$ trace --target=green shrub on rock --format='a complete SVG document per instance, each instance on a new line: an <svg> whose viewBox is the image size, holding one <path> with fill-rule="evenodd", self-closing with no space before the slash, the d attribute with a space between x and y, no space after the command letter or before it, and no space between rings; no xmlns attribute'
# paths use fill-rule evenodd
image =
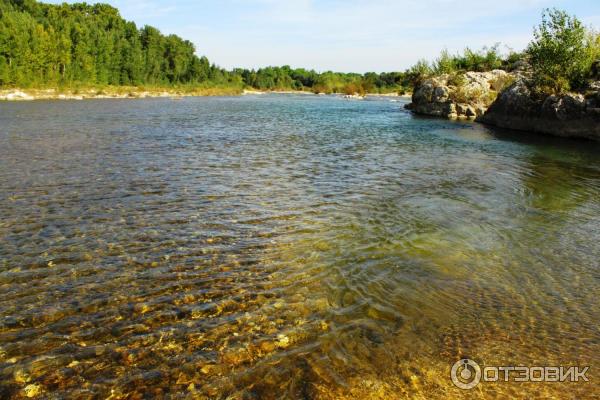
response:
<svg viewBox="0 0 600 400"><path fill-rule="evenodd" d="M467 80L464 73L456 73L449 76L448 80L448 84L452 86L461 87L467 84Z"/></svg>
<svg viewBox="0 0 600 400"><path fill-rule="evenodd" d="M557 9L547 9L543 15L541 24L534 31L534 39L529 45L527 52L532 69L534 89L539 92L546 94L556 94L583 87L594 60L595 45L585 27L577 18Z"/></svg>

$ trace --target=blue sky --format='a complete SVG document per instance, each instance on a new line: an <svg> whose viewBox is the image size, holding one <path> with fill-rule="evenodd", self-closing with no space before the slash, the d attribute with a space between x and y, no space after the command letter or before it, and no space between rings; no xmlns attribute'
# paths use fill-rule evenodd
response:
<svg viewBox="0 0 600 400"><path fill-rule="evenodd" d="M270 65L287 65L325 70L362 72L373 71L377 72L403 70L421 58L434 59L443 47L455 53L466 46L477 48L498 42L517 50L524 48L531 38L533 25L539 24L542 8L557 7L575 14L587 24L600 28L600 0L327 0L103 0L120 9L123 16L141 26L147 24L158 27L163 33L175 33L195 43L198 54L208 56L210 60L225 68L240 67L252 68ZM63 1L47 0L53 4Z"/></svg>

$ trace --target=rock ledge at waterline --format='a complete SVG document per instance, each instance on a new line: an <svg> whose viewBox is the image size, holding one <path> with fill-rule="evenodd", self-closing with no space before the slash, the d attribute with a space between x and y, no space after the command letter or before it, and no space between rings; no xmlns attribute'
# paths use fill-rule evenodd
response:
<svg viewBox="0 0 600 400"><path fill-rule="evenodd" d="M443 75L425 80L415 87L411 104L405 106L416 114L435 116L451 119L468 119L504 128L556 136L586 138L600 141L600 81L589 83L586 93L569 93L561 95L553 95L540 98L533 96L527 84L526 78L499 70L484 73L467 72L460 84L454 84L452 75Z"/></svg>
<svg viewBox="0 0 600 400"><path fill-rule="evenodd" d="M514 76L502 70L496 70L488 72L468 72L464 74L456 75L446 74L426 79L415 87L412 98L412 102L406 107L417 114L444 117L450 119L474 119L484 114L484 113L500 91L514 80Z"/></svg>
<svg viewBox="0 0 600 400"><path fill-rule="evenodd" d="M478 118L479 122L504 128L527 131L564 137L575 137L586 138L600 141L600 82L590 83L590 91L585 94L575 93L548 96L543 99L534 99L524 81L518 81L502 92L482 117Z"/></svg>

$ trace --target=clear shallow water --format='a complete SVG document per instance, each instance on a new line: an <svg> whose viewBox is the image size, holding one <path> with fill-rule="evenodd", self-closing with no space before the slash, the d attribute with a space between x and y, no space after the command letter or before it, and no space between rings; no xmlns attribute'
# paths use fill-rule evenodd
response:
<svg viewBox="0 0 600 400"><path fill-rule="evenodd" d="M277 96L167 100L0 103L0 399L36 395L41 398L212 398L251 399L302 398L359 398L535 397L586 398L599 392L600 327L600 145L491 131L479 125L413 117L390 100L350 101L329 97ZM467 393L454 388L449 377L451 365L465 355L485 365L591 365L588 384L486 383Z"/></svg>

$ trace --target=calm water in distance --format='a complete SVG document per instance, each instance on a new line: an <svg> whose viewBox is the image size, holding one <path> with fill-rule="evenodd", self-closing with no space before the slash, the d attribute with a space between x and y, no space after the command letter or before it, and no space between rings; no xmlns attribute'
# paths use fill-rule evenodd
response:
<svg viewBox="0 0 600 400"><path fill-rule="evenodd" d="M590 398L600 390L600 145L489 130L481 125L415 117L402 109L403 102L380 99L350 101L335 97L268 95L246 97L10 103L0 103L0 398L140 399L144 398L293 399L508 398ZM483 365L590 365L589 384L486 383L467 393L453 387L449 374L453 362L468 356Z"/></svg>

